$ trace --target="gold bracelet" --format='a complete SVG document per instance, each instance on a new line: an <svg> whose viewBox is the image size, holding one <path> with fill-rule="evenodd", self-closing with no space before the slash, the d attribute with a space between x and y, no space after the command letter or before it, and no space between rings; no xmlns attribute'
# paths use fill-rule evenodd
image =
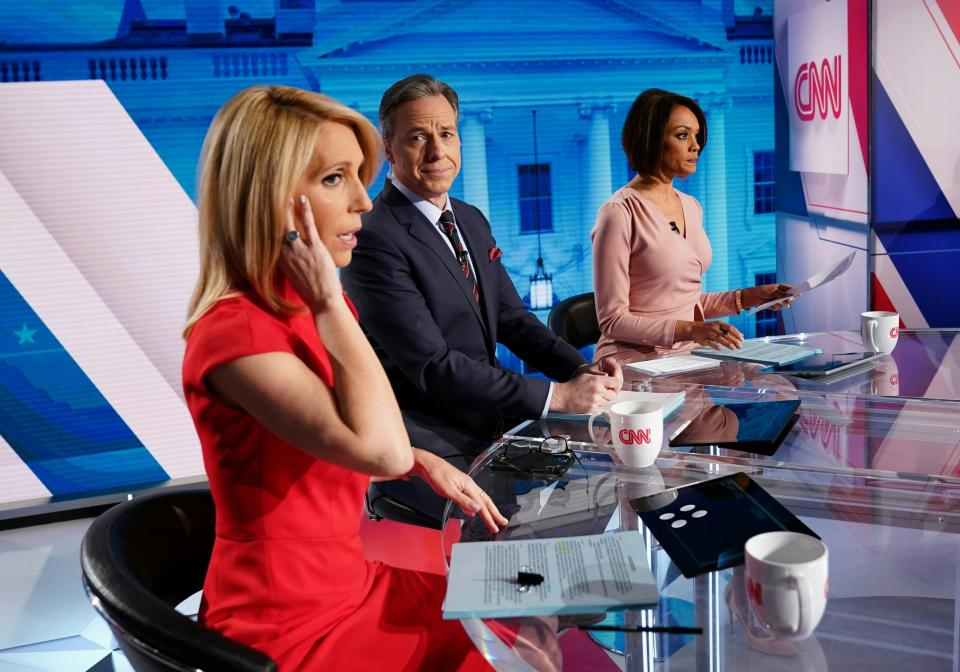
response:
<svg viewBox="0 0 960 672"><path fill-rule="evenodd" d="M738 289L735 294L736 308L738 313L744 311L744 307L742 303L742 297L743 289Z"/></svg>

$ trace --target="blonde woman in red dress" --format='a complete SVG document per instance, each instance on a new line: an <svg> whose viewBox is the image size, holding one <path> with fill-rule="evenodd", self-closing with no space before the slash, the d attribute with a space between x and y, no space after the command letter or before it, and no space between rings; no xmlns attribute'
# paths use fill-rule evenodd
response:
<svg viewBox="0 0 960 672"><path fill-rule="evenodd" d="M224 105L211 124L203 150L199 193L201 271L188 314L183 380L187 403L199 434L216 510L216 539L205 583L201 618L206 625L274 657L281 670L488 670L489 666L458 622L440 620L445 577L400 569L365 560L359 534L363 496L372 478L420 477L466 511L481 516L492 531L507 523L484 492L466 475L430 453L411 448L390 384L357 322L353 306L341 290L337 270L349 263L361 214L372 207L366 189L378 171L381 146L377 131L362 115L325 96L292 88L259 86L242 91ZM516 647L517 632L502 635Z"/></svg>

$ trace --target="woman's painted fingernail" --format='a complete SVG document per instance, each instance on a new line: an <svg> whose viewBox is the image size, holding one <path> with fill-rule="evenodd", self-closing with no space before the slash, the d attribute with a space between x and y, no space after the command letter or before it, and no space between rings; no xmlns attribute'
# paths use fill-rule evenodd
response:
<svg viewBox="0 0 960 672"><path fill-rule="evenodd" d="M299 201L301 205L305 205L307 201L306 196L302 194L299 197Z"/></svg>

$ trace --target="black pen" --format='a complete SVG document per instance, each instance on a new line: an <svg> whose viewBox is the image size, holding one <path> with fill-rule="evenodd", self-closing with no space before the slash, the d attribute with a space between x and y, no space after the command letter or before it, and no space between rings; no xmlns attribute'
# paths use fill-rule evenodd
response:
<svg viewBox="0 0 960 672"><path fill-rule="evenodd" d="M655 626L633 625L608 625L599 624L595 625L580 625L579 629L584 630L618 632L643 632L669 634L688 634L699 635L703 634L703 628L699 627L673 626Z"/></svg>

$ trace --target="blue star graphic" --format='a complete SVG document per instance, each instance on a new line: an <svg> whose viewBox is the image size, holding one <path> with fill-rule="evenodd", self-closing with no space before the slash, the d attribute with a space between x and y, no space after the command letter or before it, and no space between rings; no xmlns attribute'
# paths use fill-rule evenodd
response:
<svg viewBox="0 0 960 672"><path fill-rule="evenodd" d="M31 329L24 323L19 331L14 331L13 334L19 338L19 342L18 345L22 345L26 343L35 343L34 338L36 331L35 329Z"/></svg>

